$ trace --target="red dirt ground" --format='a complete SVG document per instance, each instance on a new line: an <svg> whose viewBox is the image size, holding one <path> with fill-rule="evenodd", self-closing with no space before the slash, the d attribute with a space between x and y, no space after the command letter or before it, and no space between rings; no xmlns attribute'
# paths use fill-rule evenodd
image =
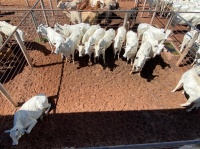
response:
<svg viewBox="0 0 200 149"><path fill-rule="evenodd" d="M186 102L186 98L179 90L175 93L170 92L176 85L179 80L182 73L187 70L190 66L177 67L174 60L169 61L164 53L157 57L148 61L145 66L140 77L137 73L130 75L131 64L126 65L126 61L121 58L115 61L109 56L106 60L108 63L107 67L103 67L101 63L90 65L87 64L88 57L76 58L76 64L62 62L60 55L50 54L50 49L47 43L34 43L32 49L28 51L33 61L34 67L31 69L27 64L23 67L19 74L4 84L5 87L16 102L22 103L37 94L43 93L49 96L49 100L52 104L52 109L48 117L42 122L38 122L30 134L22 136L18 146L12 146L10 136L4 133L5 130L12 128L13 122L13 114L16 110L0 93L0 98L1 102L0 107L0 148L7 149L11 148L20 149L52 148L71 147L88 147L146 143L168 141L173 141L195 139L199 137L200 122L198 110L187 114L184 108L180 107L180 104ZM131 8L132 1L122 1L119 5L124 8ZM21 0L16 3L12 3L12 7L26 7L25 1ZM3 7L10 7L9 1L1 0ZM14 17L14 16L4 16L1 20ZM108 50L107 54L113 53ZM31 32L28 36L33 36ZM33 5L34 1L30 4Z"/></svg>

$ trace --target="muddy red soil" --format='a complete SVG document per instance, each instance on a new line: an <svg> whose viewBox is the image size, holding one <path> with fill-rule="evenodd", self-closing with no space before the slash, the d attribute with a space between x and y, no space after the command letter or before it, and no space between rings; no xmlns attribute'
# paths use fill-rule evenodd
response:
<svg viewBox="0 0 200 149"><path fill-rule="evenodd" d="M118 60L113 60L112 48L108 49L106 55L107 66L103 66L101 58L98 64L88 64L88 57L75 57L76 64L62 62L60 55L51 54L50 47L47 43L31 41L27 41L25 45L29 45L28 51L34 65L32 69L26 64L23 65L18 74L3 84L13 98L15 102L22 103L37 94L43 93L48 96L52 106L49 116L45 118L43 122L39 121L30 134L25 134L20 140L18 146L12 146L10 136L4 133L5 130L12 128L13 124L13 113L19 108L14 108L0 93L0 148L31 149L42 148L81 147L88 147L132 144L195 139L199 137L200 124L199 113L199 109L188 114L183 107L179 105L187 101L185 95L181 94L181 90L171 94L172 89L175 87L181 76L191 66L185 65L178 67L175 65L177 58L169 60L164 52L161 55L149 60L145 65L140 76L136 73L130 75L129 73L132 68L130 64L126 65L126 61L122 57ZM13 2L11 7L18 7L27 8L24 0ZM124 8L131 8L132 1L123 1L119 4ZM9 16L5 15L0 18L2 20L12 19L21 22L14 16L18 13ZM10 7L10 1L1 0L3 7ZM26 32L28 37L32 37L34 32ZM28 0L32 6L35 1ZM38 37L34 34L34 38Z"/></svg>

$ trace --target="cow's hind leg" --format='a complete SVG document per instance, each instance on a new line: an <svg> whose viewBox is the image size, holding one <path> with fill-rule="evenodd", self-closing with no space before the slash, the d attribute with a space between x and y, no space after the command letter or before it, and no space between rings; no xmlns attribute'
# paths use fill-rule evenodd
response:
<svg viewBox="0 0 200 149"><path fill-rule="evenodd" d="M177 85L172 91L173 92L174 92L178 89L182 87L182 82L183 84L182 79L183 78L181 78Z"/></svg>

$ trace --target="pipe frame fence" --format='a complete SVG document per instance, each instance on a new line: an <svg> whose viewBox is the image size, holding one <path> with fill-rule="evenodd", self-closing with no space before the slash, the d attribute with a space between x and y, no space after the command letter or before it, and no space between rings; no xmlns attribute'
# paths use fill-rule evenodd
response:
<svg viewBox="0 0 200 149"><path fill-rule="evenodd" d="M22 20L14 30L13 32L6 40L2 45L0 48L0 53L6 45L7 44L8 44L14 34L14 36L18 44L19 45L22 52L27 62L32 69L33 65L30 58L29 54L27 52L26 48L19 35L17 31L17 30L21 24L22 24L29 14L31 14L32 10L30 10L24 17ZM19 106L18 105L13 99L10 95L6 88L3 86L4 85L0 83L0 91L7 100L15 107ZM38 0L32 8L32 9L37 5L40 0Z"/></svg>

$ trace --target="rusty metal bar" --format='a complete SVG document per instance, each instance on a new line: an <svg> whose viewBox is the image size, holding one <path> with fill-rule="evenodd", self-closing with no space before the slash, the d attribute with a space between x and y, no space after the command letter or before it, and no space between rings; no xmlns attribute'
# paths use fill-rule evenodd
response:
<svg viewBox="0 0 200 149"><path fill-rule="evenodd" d="M198 32L196 32L194 36L189 42L186 48L183 52L181 56L178 61L177 60L176 66L180 66L180 64L185 57L188 53L193 44L198 37Z"/></svg>
<svg viewBox="0 0 200 149"><path fill-rule="evenodd" d="M141 19L143 17L143 13L146 6L147 0L145 0L143 6L141 15Z"/></svg>
<svg viewBox="0 0 200 149"><path fill-rule="evenodd" d="M52 5L52 0L49 0L50 6L52 10L52 16L54 16L54 11Z"/></svg>
<svg viewBox="0 0 200 149"><path fill-rule="evenodd" d="M170 18L169 18L167 23L165 27L165 31L168 29L171 24L172 21L174 16L174 13L173 13Z"/></svg>
<svg viewBox="0 0 200 149"><path fill-rule="evenodd" d="M31 68L33 67L33 65L27 51L25 46L24 45L24 44L21 39L18 33L19 32L15 32L14 37L15 35L15 38L17 41L26 59L26 60Z"/></svg>
<svg viewBox="0 0 200 149"><path fill-rule="evenodd" d="M33 10L32 12L31 10L31 15L34 26L36 30L36 32L38 36L38 37L40 40L41 42L42 40L41 34L37 32L37 26L38 26L35 19L34 14Z"/></svg>
<svg viewBox="0 0 200 149"><path fill-rule="evenodd" d="M150 24L151 26L152 24L154 19L158 8L159 1L157 1L154 13L153 14Z"/></svg>
<svg viewBox="0 0 200 149"><path fill-rule="evenodd" d="M17 105L19 104L15 103L8 92L0 82L0 91L9 102L15 107L19 106Z"/></svg>
<svg viewBox="0 0 200 149"><path fill-rule="evenodd" d="M46 12L44 10L45 6L44 8L44 4L43 0L40 0L41 6L43 10L42 10L44 15L45 21L47 26L49 26L47 19ZM52 10L51 8L50 10Z"/></svg>
<svg viewBox="0 0 200 149"><path fill-rule="evenodd" d="M124 22L123 23L123 27L125 27L126 29L127 25L128 17L128 13L125 13Z"/></svg>
<svg viewBox="0 0 200 149"><path fill-rule="evenodd" d="M125 145L109 146L104 146L96 147L80 148L76 148L79 149L147 149L154 148L152 149L161 148L159 149L164 148L170 148L168 147L173 148L178 147L186 145L194 145L194 144L198 145L200 144L200 140L198 139L194 140L187 140L181 141L165 142L150 143L138 144L133 144ZM196 149L194 148L189 148L192 149Z"/></svg>

